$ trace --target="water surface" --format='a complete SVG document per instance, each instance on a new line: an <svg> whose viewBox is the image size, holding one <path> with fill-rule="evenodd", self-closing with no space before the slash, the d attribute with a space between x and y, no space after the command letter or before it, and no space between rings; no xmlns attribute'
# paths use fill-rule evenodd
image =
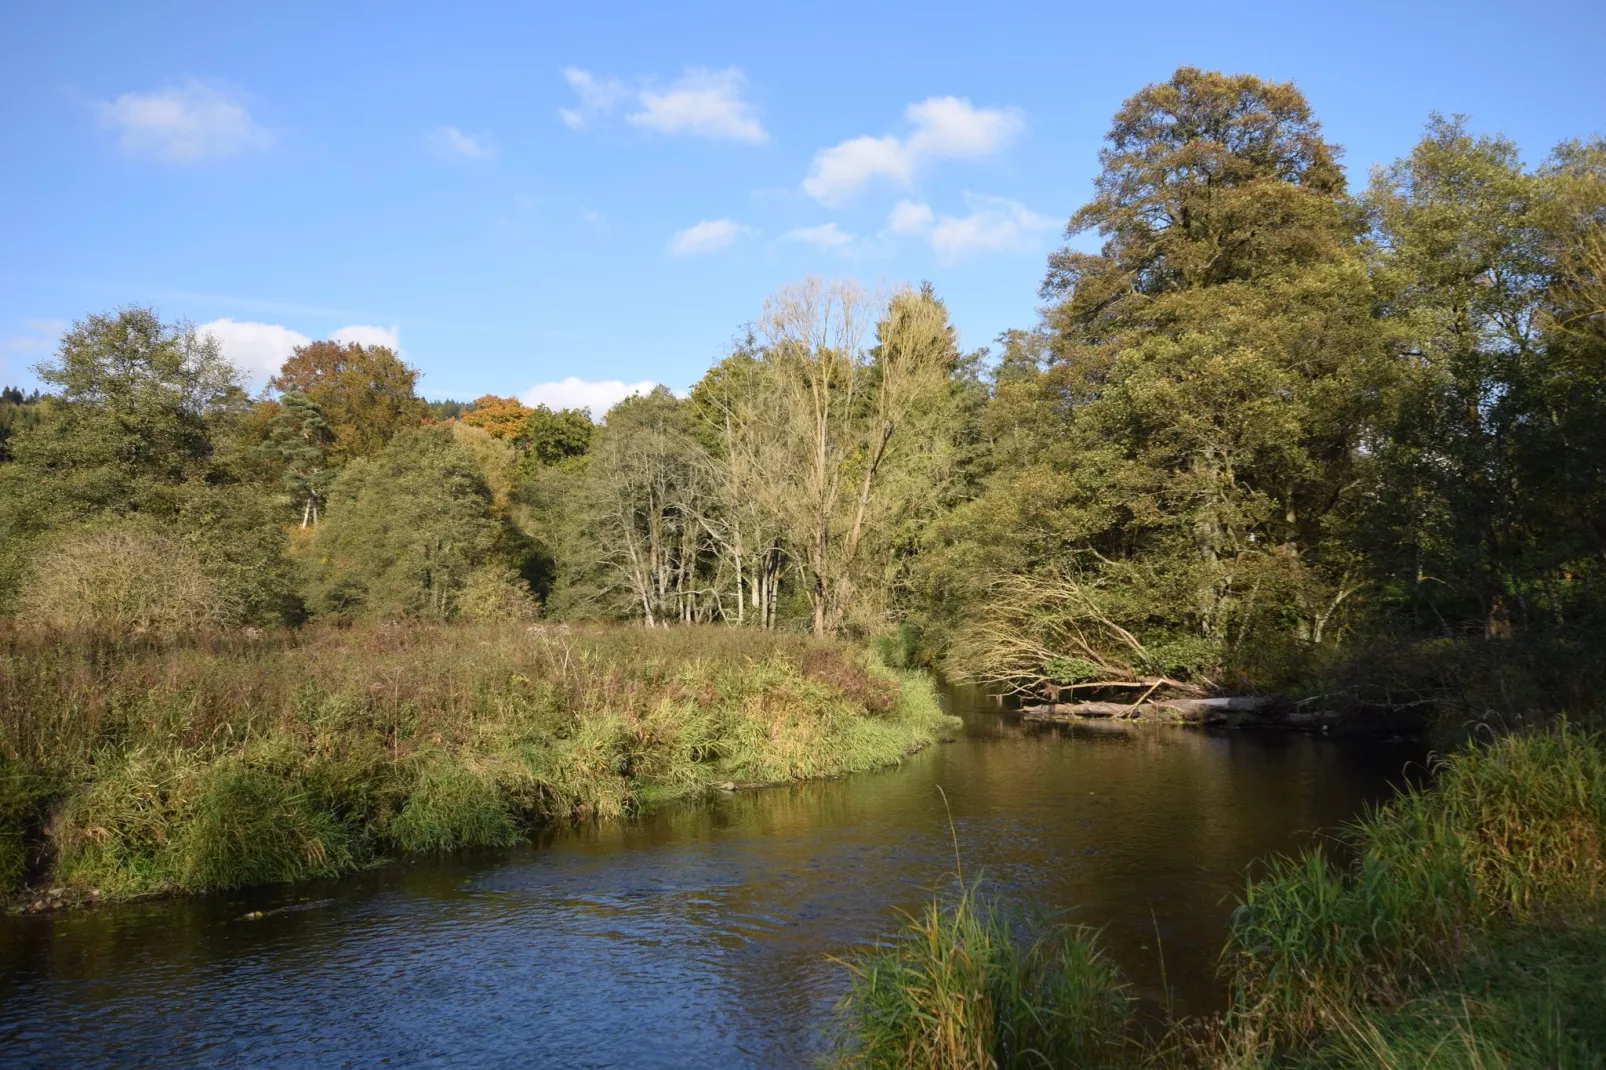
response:
<svg viewBox="0 0 1606 1070"><path fill-rule="evenodd" d="M523 848L393 865L340 881L0 920L0 1062L23 1065L141 1065L806 1066L823 1047L822 1027L845 979L831 961L895 927L894 908L915 909L954 866L954 833L967 874L984 872L994 888L1105 928L1106 943L1146 999L1161 999L1161 955L1178 1012L1205 1012L1221 1004L1214 962L1245 867L1268 852L1293 850L1385 795L1422 753L1412 745L1150 727L1033 729L983 704L960 701L966 721L954 742L934 747L891 771L676 804L639 820L551 830Z"/></svg>

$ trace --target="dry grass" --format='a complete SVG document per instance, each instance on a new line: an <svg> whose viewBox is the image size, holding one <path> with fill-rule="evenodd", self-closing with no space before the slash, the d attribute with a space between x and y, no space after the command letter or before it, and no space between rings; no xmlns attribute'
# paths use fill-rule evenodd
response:
<svg viewBox="0 0 1606 1070"><path fill-rule="evenodd" d="M648 631L631 627L460 626L320 630L266 635L223 633L168 640L0 631L0 752L12 766L49 785L55 814L48 843L36 840L40 822L8 821L10 838L53 849L56 881L119 895L206 889L343 872L390 853L510 843L540 820L627 814L649 799L695 792L724 781L765 782L833 775L890 764L936 733L943 719L929 683L875 666L850 646L723 628Z"/></svg>

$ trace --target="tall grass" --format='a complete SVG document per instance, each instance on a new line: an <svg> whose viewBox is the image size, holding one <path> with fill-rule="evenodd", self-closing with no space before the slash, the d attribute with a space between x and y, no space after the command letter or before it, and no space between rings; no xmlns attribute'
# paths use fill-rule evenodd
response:
<svg viewBox="0 0 1606 1070"><path fill-rule="evenodd" d="M838 1065L873 1068L938 1068L942 1070L1115 1066L1131 1051L1125 1039L1130 1003L1125 986L1088 929L1060 924L1035 924L982 897L976 884L960 884L952 902L933 899L920 914L909 916L900 935L846 964L854 976L851 990L838 1006Z"/></svg>
<svg viewBox="0 0 1606 1070"><path fill-rule="evenodd" d="M850 647L750 630L459 626L310 631L278 635L221 634L174 641L0 631L0 878L13 887L26 872L51 864L56 882L116 897L163 891L196 891L341 873L392 853L509 844L541 820L628 814L650 799L701 791L721 782L770 782L854 772L894 762L939 731L943 718L930 682L884 669Z"/></svg>
<svg viewBox="0 0 1606 1070"><path fill-rule="evenodd" d="M1474 745L1444 760L1431 787L1413 789L1364 817L1347 835L1356 861L1341 870L1320 850L1272 863L1262 878L1250 884L1234 916L1223 964L1232 983L1231 1033L1239 1049L1293 1050L1317 1040L1361 1050L1383 1014L1397 1025L1422 1011L1409 1009L1422 993L1432 993L1430 1018L1464 1018L1476 1001L1453 1005L1477 975L1489 983L1524 953L1510 933L1528 933L1539 939L1559 925L1600 941L1598 912L1606 901L1606 743L1563 723L1553 729ZM1594 1048L1596 1059L1606 1059L1606 1044ZM1594 918L1579 926L1569 918Z"/></svg>

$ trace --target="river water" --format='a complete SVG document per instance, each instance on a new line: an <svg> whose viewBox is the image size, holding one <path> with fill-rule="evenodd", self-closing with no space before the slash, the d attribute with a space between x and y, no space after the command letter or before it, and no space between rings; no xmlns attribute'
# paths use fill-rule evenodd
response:
<svg viewBox="0 0 1606 1070"><path fill-rule="evenodd" d="M339 881L0 920L0 1062L10 1065L127 1065L802 1066L818 1057L832 1003L846 987L844 969L829 960L896 928L895 908L916 909L955 867L954 836L966 875L984 874L990 888L1103 928L1106 944L1146 1000L1161 1001L1163 975L1178 1013L1206 1012L1222 1004L1214 967L1234 895L1253 859L1306 845L1419 771L1422 750L1413 744L1147 727L1033 728L979 701L950 697L966 722L953 742L933 747L892 771L677 803L639 820L548 830L527 847L397 864Z"/></svg>

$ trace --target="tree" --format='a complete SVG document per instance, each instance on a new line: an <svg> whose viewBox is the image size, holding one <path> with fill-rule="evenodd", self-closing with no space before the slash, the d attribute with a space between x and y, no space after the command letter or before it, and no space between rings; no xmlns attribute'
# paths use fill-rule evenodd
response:
<svg viewBox="0 0 1606 1070"><path fill-rule="evenodd" d="M463 423L483 429L498 439L509 441L519 438L524 431L531 411L515 398L503 398L495 395L487 394L475 400L470 408L459 417Z"/></svg>
<svg viewBox="0 0 1606 1070"><path fill-rule="evenodd" d="M150 309L130 308L80 321L63 338L56 358L39 366L39 375L57 391L43 404L41 422L14 438L15 461L0 469L0 602L15 600L33 554L48 533L58 543L67 529L101 530L123 518L136 518L145 528L179 540L244 621L260 623L292 622L300 617L284 535L259 488L249 485L234 456L219 445L230 442L251 404L213 338L197 336L186 324L164 324Z"/></svg>
<svg viewBox="0 0 1606 1070"><path fill-rule="evenodd" d="M301 393L319 408L333 435L329 453L336 466L377 454L398 432L417 426L427 414L426 404L414 394L418 373L387 347L320 341L298 347L269 384L276 391Z"/></svg>
<svg viewBox="0 0 1606 1070"><path fill-rule="evenodd" d="M500 526L492 496L475 455L457 441L449 427L413 429L397 436L372 459L355 461L340 474L331 490L329 515L318 529L311 546L312 595L317 611L327 616L450 621L458 616L464 591L474 584L477 605L490 601L482 587L486 569L505 577L512 563L498 557Z"/></svg>
<svg viewBox="0 0 1606 1070"><path fill-rule="evenodd" d="M587 536L595 551L588 568L596 578L598 600L637 614L647 627L712 618L720 611L718 589L702 583L706 548L704 518L711 509L704 454L689 432L686 406L661 386L648 395L626 398L609 411L607 423L585 472L581 498Z"/></svg>
<svg viewBox="0 0 1606 1070"><path fill-rule="evenodd" d="M1168 82L1146 87L1116 113L1093 200L1072 217L1069 235L1096 227L1105 242L1097 255L1066 248L1052 256L1043 289L1050 354L1033 392L1029 367L1010 368L1011 404L1035 393L1030 412L1043 421L1016 468L998 473L982 500L964 511L948 536L973 544L981 572L970 652L1000 649L999 635L1032 625L1021 616L1039 602L1016 589L1036 575L1047 588L1079 592L1054 604L1080 607L1056 628L1068 658L1087 635L1098 656L1075 654L1090 674L1129 677L1159 665L1203 675L1241 670L1294 644L1332 641L1339 611L1358 589L1353 564L1323 536L1355 506L1357 446L1385 368L1372 319L1371 289L1341 171L1304 100L1293 86L1181 68Z"/></svg>
<svg viewBox="0 0 1606 1070"><path fill-rule="evenodd" d="M283 486L290 496L292 504L300 507L302 529L318 523L320 506L335 475L328 456L333 434L316 403L299 391L287 391L278 400L279 409L269 425L265 450L282 473Z"/></svg>
<svg viewBox="0 0 1606 1070"><path fill-rule="evenodd" d="M549 467L588 454L598 430L585 409L565 409L554 411L544 405L538 405L532 410L527 410L523 425L515 437L525 452L528 466Z"/></svg>
<svg viewBox="0 0 1606 1070"><path fill-rule="evenodd" d="M815 635L835 634L847 622L866 630L883 622L888 581L885 566L895 557L893 529L923 516L938 499L952 467L954 427L947 416L958 353L944 307L929 291L898 291L880 313L853 283L809 281L771 296L758 325L758 362L741 418L751 493L773 517L810 600ZM864 345L873 324L876 345Z"/></svg>

